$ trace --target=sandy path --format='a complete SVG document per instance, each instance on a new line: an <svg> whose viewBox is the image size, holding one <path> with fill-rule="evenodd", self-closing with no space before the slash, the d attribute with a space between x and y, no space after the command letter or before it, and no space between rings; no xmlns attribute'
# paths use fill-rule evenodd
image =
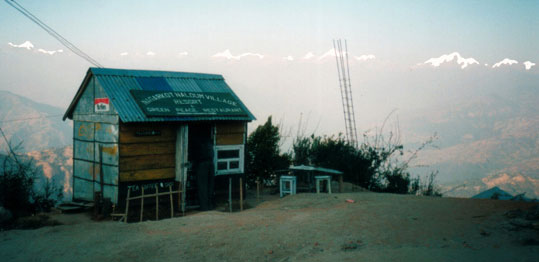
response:
<svg viewBox="0 0 539 262"><path fill-rule="evenodd" d="M507 229L507 218L503 215L506 211L518 208L530 208L531 204L506 201L436 198L369 193L348 193L344 194L301 194L263 203L255 208L239 213L227 213L215 211L203 212L180 218L129 224L114 222L88 223L43 228L36 230L14 230L0 233L0 256L3 261L539 261L539 245L522 245L522 240L529 238L539 239L538 231L531 229L512 231ZM354 199L356 203L347 203L344 199Z"/></svg>

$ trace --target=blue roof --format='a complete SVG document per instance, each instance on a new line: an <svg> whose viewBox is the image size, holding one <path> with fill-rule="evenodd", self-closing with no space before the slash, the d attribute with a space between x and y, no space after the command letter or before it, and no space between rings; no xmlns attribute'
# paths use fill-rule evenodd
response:
<svg viewBox="0 0 539 262"><path fill-rule="evenodd" d="M513 196L512 195L496 186L495 186L476 195L471 197L471 198L478 199L491 199L496 196L496 199L503 200L509 200L513 198Z"/></svg>
<svg viewBox="0 0 539 262"><path fill-rule="evenodd" d="M250 121L256 119L226 83L221 75L196 73L161 71L139 70L114 69L106 68L90 68L82 84L75 97L64 116L64 120L67 118L72 118L74 109L85 88L91 77L95 77L109 97L112 103L116 109L122 122L152 122L175 121L194 121L235 120ZM239 102L240 106L247 114L247 116L195 116L161 117L147 117L138 105L129 91L131 90L179 91L183 92L228 93L231 95Z"/></svg>

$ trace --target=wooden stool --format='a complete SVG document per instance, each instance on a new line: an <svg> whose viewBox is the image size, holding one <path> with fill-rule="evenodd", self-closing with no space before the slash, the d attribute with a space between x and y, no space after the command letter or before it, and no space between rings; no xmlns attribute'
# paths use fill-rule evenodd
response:
<svg viewBox="0 0 539 262"><path fill-rule="evenodd" d="M316 184L316 190L317 194L320 193L320 182L324 180L328 181L327 182L328 193L330 194L332 193L331 188L331 176L315 176Z"/></svg>
<svg viewBox="0 0 539 262"><path fill-rule="evenodd" d="M292 195L296 194L296 177L294 176L281 176L280 179L280 197L283 197L285 193L286 194L290 194ZM285 187L287 182L289 183L288 188Z"/></svg>

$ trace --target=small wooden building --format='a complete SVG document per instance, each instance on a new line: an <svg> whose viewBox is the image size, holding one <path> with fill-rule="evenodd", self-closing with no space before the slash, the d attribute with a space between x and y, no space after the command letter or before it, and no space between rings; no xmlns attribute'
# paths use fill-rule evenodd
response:
<svg viewBox="0 0 539 262"><path fill-rule="evenodd" d="M80 87L63 118L73 119L73 199L92 201L95 193L102 191L103 197L110 198L114 204L125 198L127 186L170 183L180 186L184 193L189 192L190 180L195 181L188 168L195 164L200 155L211 154L215 176L235 174L242 174L244 170L244 156L247 128L247 123L255 119L254 117L226 83L221 75L175 72L97 68L90 68Z"/></svg>

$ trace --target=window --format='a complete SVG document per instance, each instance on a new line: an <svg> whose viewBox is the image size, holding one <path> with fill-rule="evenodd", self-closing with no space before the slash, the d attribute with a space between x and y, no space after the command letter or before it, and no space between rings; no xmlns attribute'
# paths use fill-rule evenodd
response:
<svg viewBox="0 0 539 262"><path fill-rule="evenodd" d="M216 146L214 151L215 153L215 158L216 175L234 174L243 173L244 169L244 145L228 145L226 146Z"/></svg>

